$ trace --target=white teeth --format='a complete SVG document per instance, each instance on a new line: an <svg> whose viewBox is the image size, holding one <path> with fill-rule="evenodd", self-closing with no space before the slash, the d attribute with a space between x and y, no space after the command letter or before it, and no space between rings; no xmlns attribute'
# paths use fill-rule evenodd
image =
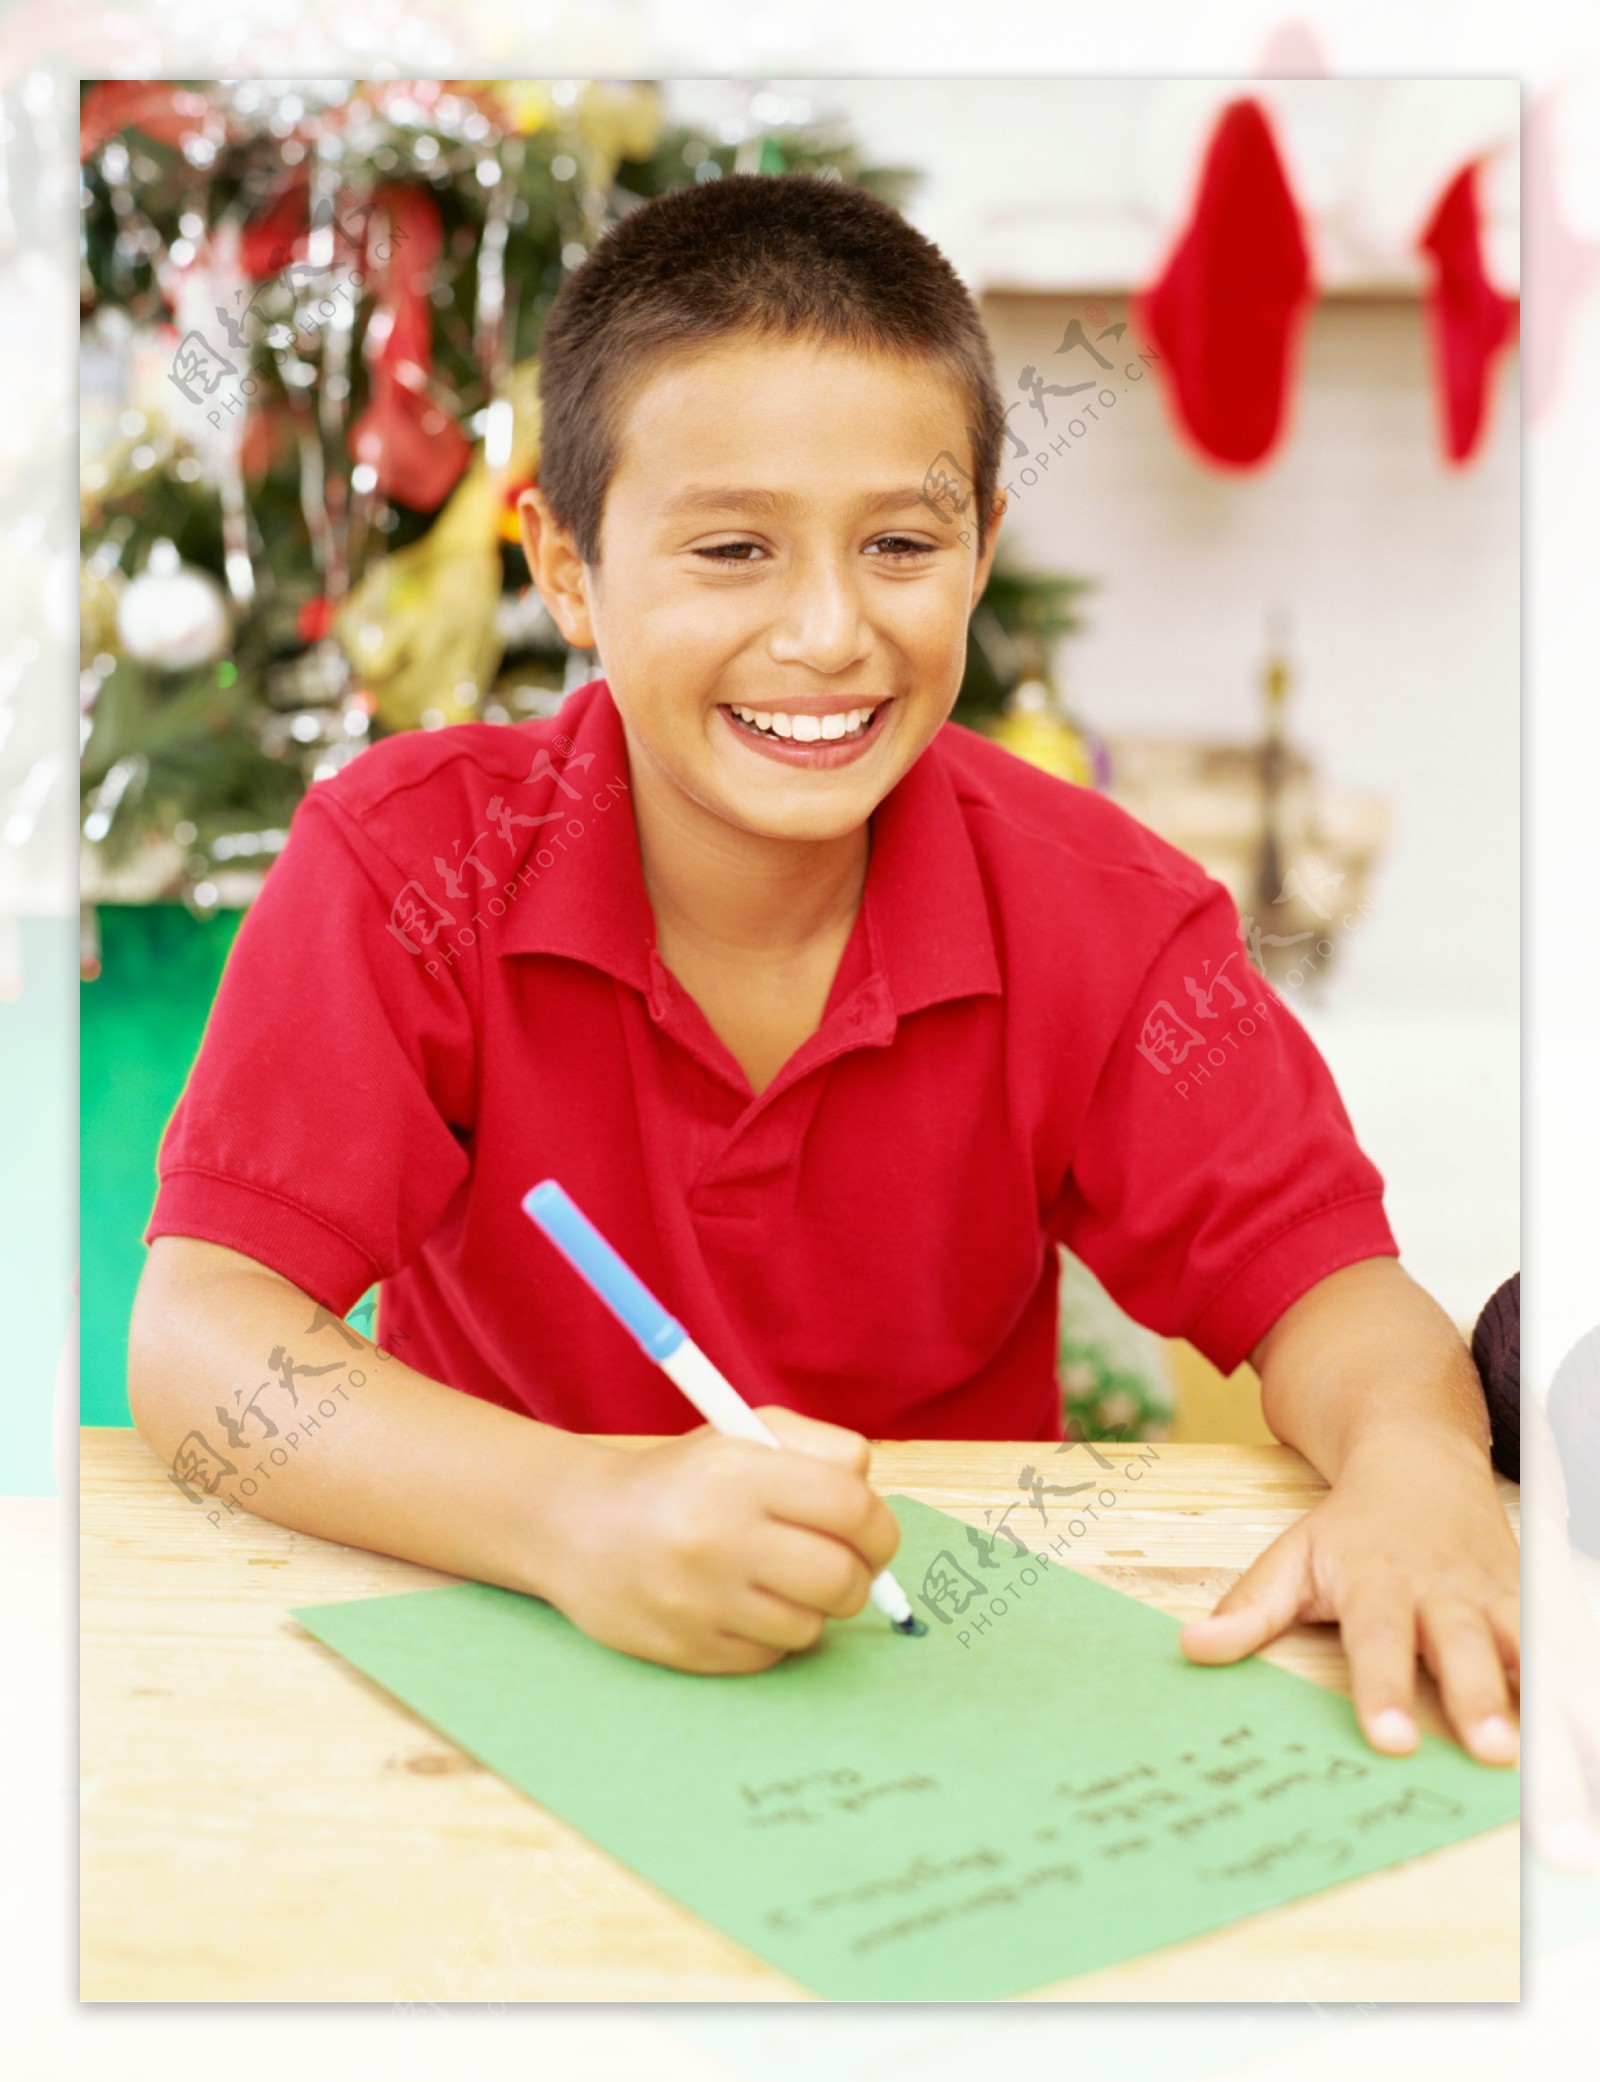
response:
<svg viewBox="0 0 1600 2082"><path fill-rule="evenodd" d="M855 735L870 723L875 709L870 706L820 717L809 714L790 715L782 712L757 711L739 704L729 704L731 712L744 723L782 738L801 742L834 741Z"/></svg>

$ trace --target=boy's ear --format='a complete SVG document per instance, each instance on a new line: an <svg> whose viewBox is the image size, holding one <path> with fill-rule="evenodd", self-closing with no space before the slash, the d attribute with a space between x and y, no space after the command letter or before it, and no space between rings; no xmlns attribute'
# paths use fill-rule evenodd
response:
<svg viewBox="0 0 1600 2082"><path fill-rule="evenodd" d="M997 491L984 548L976 563L969 610L975 608L983 593L987 584L997 548L1000 525L1008 504L1008 495L1002 491Z"/></svg>
<svg viewBox="0 0 1600 2082"><path fill-rule="evenodd" d="M535 485L522 491L517 506L522 545L532 581L564 640L573 650L593 651L596 647L587 592L585 566L568 529L555 518L545 497Z"/></svg>

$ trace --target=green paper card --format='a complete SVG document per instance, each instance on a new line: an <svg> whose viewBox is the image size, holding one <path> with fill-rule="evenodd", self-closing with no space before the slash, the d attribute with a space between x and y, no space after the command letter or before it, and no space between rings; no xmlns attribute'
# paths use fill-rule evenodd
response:
<svg viewBox="0 0 1600 2082"><path fill-rule="evenodd" d="M923 1638L901 1637L874 1608L828 1627L816 1648L756 1675L698 1676L647 1663L601 1646L542 1601L469 1583L295 1610L300 1624L472 1755L663 1890L824 1999L920 2001L999 1999L1145 1953L1517 1819L1520 1778L1430 1736L1410 1758L1381 1758L1364 1743L1348 1700L1259 1659L1204 1668L1182 1657L1176 1620L1079 1572L995 1542L987 1554L961 1521L903 1496L888 1499L904 1534L893 1568L929 1625Z"/></svg>

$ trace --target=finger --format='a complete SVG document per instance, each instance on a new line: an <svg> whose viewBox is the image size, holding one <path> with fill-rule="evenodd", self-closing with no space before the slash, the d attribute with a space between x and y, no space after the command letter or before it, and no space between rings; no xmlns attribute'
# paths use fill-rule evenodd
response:
<svg viewBox="0 0 1600 2082"><path fill-rule="evenodd" d="M647 1638L615 1643L641 1660L695 1675L739 1674L771 1667L786 1655L786 1649L720 1628L686 1634L670 1621L654 1628Z"/></svg>
<svg viewBox="0 0 1600 2082"><path fill-rule="evenodd" d="M772 1519L763 1529L761 1544L752 1572L752 1581L765 1590L801 1608L832 1617L847 1618L859 1612L867 1601L872 1576L855 1547L833 1536Z"/></svg>
<svg viewBox="0 0 1600 2082"><path fill-rule="evenodd" d="M763 1464L752 1469L759 1500L771 1519L831 1534L854 1548L874 1575L886 1566L900 1543L900 1528L888 1506L859 1474L804 1452L762 1455Z"/></svg>
<svg viewBox="0 0 1600 2082"><path fill-rule="evenodd" d="M1509 1693L1498 1649L1482 1607L1465 1597L1437 1595L1423 1598L1416 1611L1421 1649L1438 1685L1447 1717L1465 1747L1482 1762L1506 1766L1516 1761L1520 1743L1510 1715Z"/></svg>
<svg viewBox="0 0 1600 2082"><path fill-rule="evenodd" d="M1244 1571L1206 1617L1190 1622L1180 1631L1179 1644L1191 1661L1207 1664L1232 1662L1253 1652L1295 1622L1307 1594L1305 1542L1298 1525L1277 1540Z"/></svg>
<svg viewBox="0 0 1600 2082"><path fill-rule="evenodd" d="M752 1642L789 1654L810 1649L820 1639L827 1623L827 1615L820 1609L780 1595L759 1584L749 1584L728 1607L727 1630Z"/></svg>
<svg viewBox="0 0 1600 2082"><path fill-rule="evenodd" d="M1359 1724L1371 1745L1384 1753L1401 1754L1414 1750L1418 1742L1415 1702L1417 1644L1415 1618L1410 1596L1399 1583L1378 1581L1348 1595L1339 1614L1342 1645L1346 1656L1352 1701Z"/></svg>
<svg viewBox="0 0 1600 2082"><path fill-rule="evenodd" d="M748 1637L728 1630L719 1629L712 1637L710 1647L696 1667L700 1674L723 1675L755 1674L773 1667L784 1659L788 1651L780 1646Z"/></svg>
<svg viewBox="0 0 1600 2082"><path fill-rule="evenodd" d="M1510 1682L1520 1693L1520 1600L1516 1594L1508 1593L1489 1602L1485 1608L1487 1618Z"/></svg>
<svg viewBox="0 0 1600 2082"><path fill-rule="evenodd" d="M871 1449L866 1437L850 1429L806 1416L781 1406L767 1405L756 1412L786 1447L842 1466L865 1478L870 1465Z"/></svg>

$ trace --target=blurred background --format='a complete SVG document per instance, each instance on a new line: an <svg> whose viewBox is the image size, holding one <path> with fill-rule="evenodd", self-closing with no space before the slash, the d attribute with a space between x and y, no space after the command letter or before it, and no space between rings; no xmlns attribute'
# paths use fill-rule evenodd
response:
<svg viewBox="0 0 1600 2082"><path fill-rule="evenodd" d="M81 87L80 418L81 1092L82 1422L126 1423L125 1342L161 1132L183 1086L229 946L305 790L390 732L548 714L596 666L566 652L526 579L513 504L536 470L538 331L562 278L615 217L664 189L737 171L812 170L883 194L940 244L981 302L1008 411L1008 511L995 578L974 622L958 719L1079 785L1104 790L1230 885L1253 957L1325 1052L1361 1140L1382 1171L1403 1260L1464 1330L1518 1264L1519 218L1525 135L1514 81L351 80L91 81ZM1225 1384L1192 1348L1137 1326L1063 1253L1061 1387L1075 1429L1189 1439L1269 1439L1248 1366ZM44 856L70 800L42 749L8 797L16 874ZM10 134L12 177L50 177L44 129ZM0 952L0 989L23 1004L28 958L14 927ZM961 501L960 482L930 479L930 497Z"/></svg>

